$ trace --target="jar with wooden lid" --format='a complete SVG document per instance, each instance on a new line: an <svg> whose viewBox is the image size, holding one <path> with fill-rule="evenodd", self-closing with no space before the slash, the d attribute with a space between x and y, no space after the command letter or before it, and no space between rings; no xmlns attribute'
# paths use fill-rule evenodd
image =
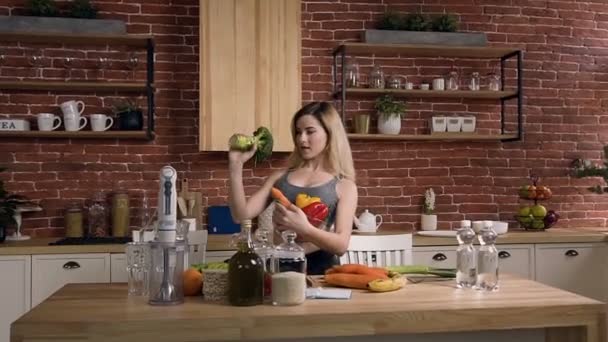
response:
<svg viewBox="0 0 608 342"><path fill-rule="evenodd" d="M129 201L129 197L127 191L118 191L113 194L112 200L112 236L119 237L124 237L128 235L129 231L130 216Z"/></svg>
<svg viewBox="0 0 608 342"><path fill-rule="evenodd" d="M88 209L88 228L87 237L105 237L109 235L109 227L105 194L102 192L98 192L93 195L92 203Z"/></svg>
<svg viewBox="0 0 608 342"><path fill-rule="evenodd" d="M64 214L65 227L66 231L66 237L84 237L83 218L83 210L78 202L71 202L67 207Z"/></svg>

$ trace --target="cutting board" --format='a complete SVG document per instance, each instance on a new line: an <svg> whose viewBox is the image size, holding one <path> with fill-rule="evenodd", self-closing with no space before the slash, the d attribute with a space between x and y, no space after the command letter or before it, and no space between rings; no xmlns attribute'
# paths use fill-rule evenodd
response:
<svg viewBox="0 0 608 342"><path fill-rule="evenodd" d="M178 193L178 196L184 199L189 204L189 201L194 201L194 205L190 211L191 211L190 217L196 218L197 224L197 230L202 229L202 192L193 192L189 190L188 179L184 177L181 181L181 189ZM183 217L180 210L178 210L178 219Z"/></svg>

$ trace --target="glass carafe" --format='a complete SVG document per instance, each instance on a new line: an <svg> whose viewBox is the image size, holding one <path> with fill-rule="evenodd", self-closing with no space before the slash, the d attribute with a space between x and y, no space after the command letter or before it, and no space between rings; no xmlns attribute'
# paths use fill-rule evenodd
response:
<svg viewBox="0 0 608 342"><path fill-rule="evenodd" d="M472 91L479 91L480 89L480 77L478 72L473 72L469 81L469 89Z"/></svg>
<svg viewBox="0 0 608 342"><path fill-rule="evenodd" d="M458 90L459 88L459 80L458 73L455 71L451 71L447 77L446 88L448 90Z"/></svg>
<svg viewBox="0 0 608 342"><path fill-rule="evenodd" d="M384 74L380 66L376 65L375 64L369 75L369 88L377 89L381 89L385 88L385 83Z"/></svg>
<svg viewBox="0 0 608 342"><path fill-rule="evenodd" d="M487 74L488 90L493 91L500 91L501 87L501 82L499 77L494 73Z"/></svg>
<svg viewBox="0 0 608 342"><path fill-rule="evenodd" d="M272 276L272 305L297 305L303 303L305 299L306 285L306 259L304 249L295 242L296 237L296 233L292 231L284 231L282 235L285 242L276 247L274 254L274 272Z"/></svg>
<svg viewBox="0 0 608 342"><path fill-rule="evenodd" d="M228 300L231 305L238 306L250 306L262 304L264 292L263 286L264 280L264 266L262 260L255 252L251 235L251 229L252 225L251 220L244 220L241 224L241 233L235 236L235 243L238 251L230 258L228 276Z"/></svg>

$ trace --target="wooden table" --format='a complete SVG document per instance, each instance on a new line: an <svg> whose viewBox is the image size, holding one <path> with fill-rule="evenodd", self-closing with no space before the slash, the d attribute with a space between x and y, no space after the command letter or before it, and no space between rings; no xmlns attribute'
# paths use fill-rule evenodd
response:
<svg viewBox="0 0 608 342"><path fill-rule="evenodd" d="M258 306L254 307L237 307L205 302L199 297L189 297L183 305L164 307L149 306L143 298L128 298L126 284L72 284L64 287L48 299L14 322L11 327L11 341L184 341L279 340L293 338L300 340L318 337L348 337L357 341L377 340L376 335L390 335L432 333L446 333L484 330L489 331L519 329L542 329L546 342L569 341L606 342L606 315L603 303L528 280L504 275L499 292L487 292L455 289L453 281L440 281L409 284L400 291L384 293L353 292L352 300L308 300L303 305L291 307Z"/></svg>

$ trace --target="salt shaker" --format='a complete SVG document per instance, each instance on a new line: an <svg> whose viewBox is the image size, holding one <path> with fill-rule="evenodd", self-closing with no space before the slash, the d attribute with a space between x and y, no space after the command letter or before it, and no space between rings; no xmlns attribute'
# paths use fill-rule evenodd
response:
<svg viewBox="0 0 608 342"><path fill-rule="evenodd" d="M481 245L479 249L478 256L476 285L474 286L479 290L493 291L498 289L498 271L498 252L495 246L497 235L493 229L491 221L484 221L484 228L479 233L478 239Z"/></svg>
<svg viewBox="0 0 608 342"><path fill-rule="evenodd" d="M459 246L456 252L457 262L456 284L458 288L470 288L475 286L476 280L476 252L473 246L473 242L475 238L475 233L471 227L471 221L467 220L461 220L461 227L457 232L457 239L459 243Z"/></svg>

